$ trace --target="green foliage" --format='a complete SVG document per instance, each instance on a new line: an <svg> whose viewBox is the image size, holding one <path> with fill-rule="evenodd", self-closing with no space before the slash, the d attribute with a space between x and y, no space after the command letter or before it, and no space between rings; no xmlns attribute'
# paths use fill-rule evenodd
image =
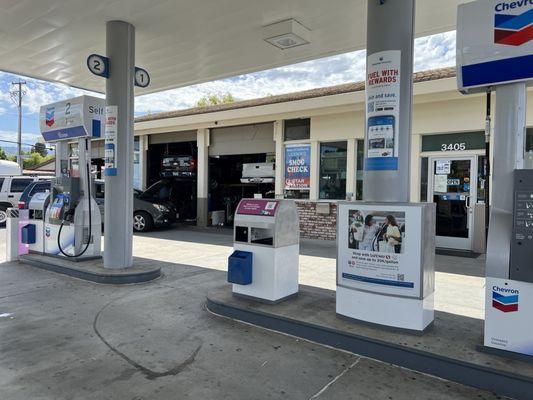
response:
<svg viewBox="0 0 533 400"><path fill-rule="evenodd" d="M25 169L27 169L33 167L53 158L54 158L54 155L48 155L44 156L37 152L24 152L24 156L23 163Z"/></svg>
<svg viewBox="0 0 533 400"><path fill-rule="evenodd" d="M223 104L234 103L235 99L231 93L228 92L224 94L211 94L201 97L196 103L196 107L205 107L214 105Z"/></svg>
<svg viewBox="0 0 533 400"><path fill-rule="evenodd" d="M7 155L4 150L0 146L0 160L7 160Z"/></svg>
<svg viewBox="0 0 533 400"><path fill-rule="evenodd" d="M36 142L33 148L33 152L38 153L42 156L45 157L47 156L48 152L46 147L44 143L40 142Z"/></svg>

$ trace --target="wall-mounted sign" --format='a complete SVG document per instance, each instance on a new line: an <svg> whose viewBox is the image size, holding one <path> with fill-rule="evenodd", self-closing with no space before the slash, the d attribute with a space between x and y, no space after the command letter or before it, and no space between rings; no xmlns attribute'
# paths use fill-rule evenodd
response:
<svg viewBox="0 0 533 400"><path fill-rule="evenodd" d="M533 0L479 0L464 4L458 5L457 30L457 73L458 89L464 92L485 91L487 87L511 82L526 81L533 82Z"/></svg>
<svg viewBox="0 0 533 400"><path fill-rule="evenodd" d="M90 72L98 76L109 78L109 60L107 57L96 54L91 54L87 59L87 65Z"/></svg>
<svg viewBox="0 0 533 400"><path fill-rule="evenodd" d="M135 85L139 87L144 88L148 87L150 83L150 77L147 71L141 68L137 67L135 67L135 75L134 77L135 81Z"/></svg>
<svg viewBox="0 0 533 400"><path fill-rule="evenodd" d="M366 147L365 170L396 170L398 166L398 139L400 96L400 77L401 51L396 50L373 53L367 57L366 100Z"/></svg>
<svg viewBox="0 0 533 400"><path fill-rule="evenodd" d="M104 117L105 100L90 96L80 96L74 98L42 106L40 109L39 121L41 133L45 141L52 142L83 137L93 137L97 138L101 137L101 129Z"/></svg>
<svg viewBox="0 0 533 400"><path fill-rule="evenodd" d="M301 145L288 145L285 149L285 190L309 190L310 186L310 170L311 148L309 144L305 144Z"/></svg>
<svg viewBox="0 0 533 400"><path fill-rule="evenodd" d="M485 149L485 135L483 131L476 132L472 132L449 134L427 135L422 136L422 152L446 152L455 151L478 150Z"/></svg>
<svg viewBox="0 0 533 400"><path fill-rule="evenodd" d="M116 176L118 172L116 166L116 141L118 126L118 106L106 106L105 127L105 176Z"/></svg>

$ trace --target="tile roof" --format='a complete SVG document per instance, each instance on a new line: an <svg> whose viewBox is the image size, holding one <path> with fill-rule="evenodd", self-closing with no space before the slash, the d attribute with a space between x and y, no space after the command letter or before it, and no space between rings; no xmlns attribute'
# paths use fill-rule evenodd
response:
<svg viewBox="0 0 533 400"><path fill-rule="evenodd" d="M307 99L347 93L361 91L365 89L365 82L354 82L328 87L314 89L286 94L276 95L255 99L238 101L231 103L200 107L149 114L135 118L135 122L143 122L169 118L179 117L202 114L253 107ZM433 70L418 72L413 74L414 83L437 80L441 79L452 78L456 76L456 72L454 67L450 67Z"/></svg>

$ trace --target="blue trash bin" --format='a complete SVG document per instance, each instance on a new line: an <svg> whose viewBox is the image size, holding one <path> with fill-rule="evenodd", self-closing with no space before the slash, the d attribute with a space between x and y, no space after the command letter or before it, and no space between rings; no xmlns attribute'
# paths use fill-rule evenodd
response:
<svg viewBox="0 0 533 400"><path fill-rule="evenodd" d="M252 275L253 253L245 251L236 250L229 256L228 261L228 282L237 284L242 285L248 285L252 283Z"/></svg>
<svg viewBox="0 0 533 400"><path fill-rule="evenodd" d="M21 243L26 244L35 244L36 242L36 226L33 224L28 224L21 228Z"/></svg>

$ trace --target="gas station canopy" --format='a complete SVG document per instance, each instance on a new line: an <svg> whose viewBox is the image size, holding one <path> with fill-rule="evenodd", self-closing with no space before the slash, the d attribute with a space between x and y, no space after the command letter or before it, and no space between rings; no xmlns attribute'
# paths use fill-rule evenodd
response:
<svg viewBox="0 0 533 400"><path fill-rule="evenodd" d="M121 20L132 23L136 28L136 65L150 71L151 85L145 89L136 88L136 95L154 92L256 71L364 48L366 41L366 0L218 0L214 1L178 0L3 0L0 16L0 70L95 91L104 92L106 80L90 74L86 65L87 56L92 53L105 55L105 22L112 20ZM457 5L463 0L425 0L417 2L415 32L418 37L455 29ZM265 26L291 19L293 24L281 24L280 29L296 26L295 32L304 31L308 44L282 49L266 41L272 31Z"/></svg>

